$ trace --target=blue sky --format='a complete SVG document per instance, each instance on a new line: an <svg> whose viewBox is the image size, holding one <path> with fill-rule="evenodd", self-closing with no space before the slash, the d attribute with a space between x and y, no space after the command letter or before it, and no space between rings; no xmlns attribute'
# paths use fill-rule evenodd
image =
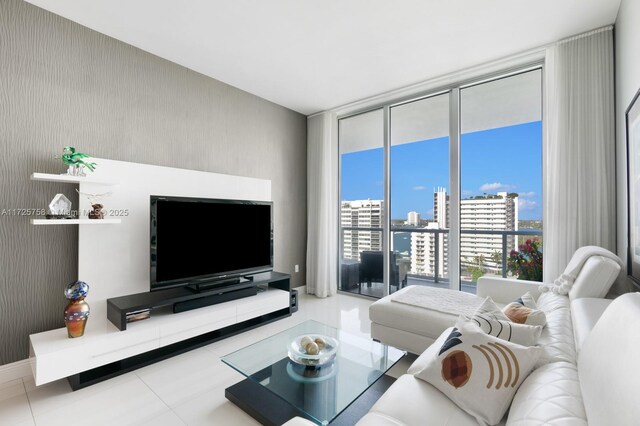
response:
<svg viewBox="0 0 640 426"><path fill-rule="evenodd" d="M501 191L515 192L519 194L519 219L542 219L542 123L539 121L466 134L461 137L461 183L462 199L476 195L491 194ZM448 138L440 138L394 146L391 150L391 216L395 219L405 219L409 211L417 211L425 218L433 218L433 187L445 187L449 193L449 173ZM342 155L341 190L342 200L371 199L383 199L383 152L380 148Z"/></svg>

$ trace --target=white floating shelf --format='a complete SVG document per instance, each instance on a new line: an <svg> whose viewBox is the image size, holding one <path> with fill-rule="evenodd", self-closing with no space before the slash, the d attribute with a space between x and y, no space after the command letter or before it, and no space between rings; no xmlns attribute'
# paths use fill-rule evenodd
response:
<svg viewBox="0 0 640 426"><path fill-rule="evenodd" d="M119 224L121 223L121 219L32 219L31 222L34 225L98 225Z"/></svg>
<svg viewBox="0 0 640 426"><path fill-rule="evenodd" d="M38 181L56 182L75 183L88 183L104 185L117 185L118 182L101 179L90 176L72 176L64 174L33 173L31 176L31 180Z"/></svg>

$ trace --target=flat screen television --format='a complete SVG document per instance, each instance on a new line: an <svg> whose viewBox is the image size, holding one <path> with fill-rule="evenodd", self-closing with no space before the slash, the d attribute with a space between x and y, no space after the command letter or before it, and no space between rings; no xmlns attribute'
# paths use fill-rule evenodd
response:
<svg viewBox="0 0 640 426"><path fill-rule="evenodd" d="M220 285L243 276L273 270L272 202L159 196L152 195L150 199L150 234L151 238L150 251L151 264L150 271L150 285L151 291L180 286L201 286Z"/></svg>

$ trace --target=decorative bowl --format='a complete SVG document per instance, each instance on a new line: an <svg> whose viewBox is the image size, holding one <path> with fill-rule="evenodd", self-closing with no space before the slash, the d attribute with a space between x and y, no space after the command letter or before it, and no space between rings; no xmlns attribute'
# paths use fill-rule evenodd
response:
<svg viewBox="0 0 640 426"><path fill-rule="evenodd" d="M335 358L339 344L337 340L328 336L316 334L307 334L298 336L290 343L288 351L289 358L295 363L307 366L321 366L332 362ZM308 338L315 342L318 338L324 340L324 347L318 347L318 353L308 353L301 343L304 338Z"/></svg>

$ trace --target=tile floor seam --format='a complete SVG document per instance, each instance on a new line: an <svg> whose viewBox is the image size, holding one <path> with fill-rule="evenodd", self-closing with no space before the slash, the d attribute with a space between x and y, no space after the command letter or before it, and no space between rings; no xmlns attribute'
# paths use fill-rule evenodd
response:
<svg viewBox="0 0 640 426"><path fill-rule="evenodd" d="M21 383L25 393L25 398L26 396L27 400L34 425L36 424L35 416L31 405L31 401L29 397L29 393L27 392L26 385L24 381L24 378L21 378Z"/></svg>
<svg viewBox="0 0 640 426"><path fill-rule="evenodd" d="M168 404L161 396L157 394L145 380L139 375L138 375L136 371L133 371L133 374L154 394L168 409L172 411L171 407Z"/></svg>

